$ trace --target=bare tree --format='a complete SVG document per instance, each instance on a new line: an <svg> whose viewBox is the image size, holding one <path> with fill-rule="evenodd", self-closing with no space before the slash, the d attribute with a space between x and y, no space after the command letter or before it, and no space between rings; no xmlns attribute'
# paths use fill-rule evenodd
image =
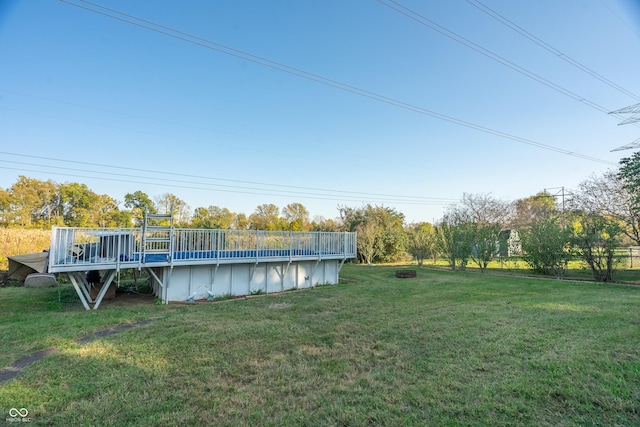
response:
<svg viewBox="0 0 640 427"><path fill-rule="evenodd" d="M640 209L635 203L635 197L620 178L617 172L610 170L599 176L594 175L580 183L574 196L570 201L570 209L583 212L614 217L624 223L622 232L640 246Z"/></svg>
<svg viewBox="0 0 640 427"><path fill-rule="evenodd" d="M374 259L381 254L384 248L383 241L382 243L383 232L382 228L376 223L372 221L360 224L355 228L358 234L357 245L358 253L368 265L372 264Z"/></svg>
<svg viewBox="0 0 640 427"><path fill-rule="evenodd" d="M468 242L470 247L469 256L478 266L483 273L488 265L500 252L500 233L505 230L512 214L511 204L494 198L486 194L469 194L465 193L460 204L452 209L452 213L457 219L459 226L464 225L465 233L468 237Z"/></svg>
<svg viewBox="0 0 640 427"><path fill-rule="evenodd" d="M165 193L155 198L155 206L157 211L163 213L171 213L173 216L174 223L180 226L184 226L190 222L190 208L187 203L175 195L170 193Z"/></svg>
<svg viewBox="0 0 640 427"><path fill-rule="evenodd" d="M511 203L496 199L487 194L472 194L464 193L461 201L459 211L472 222L481 223L492 223L506 225L512 214L512 207Z"/></svg>

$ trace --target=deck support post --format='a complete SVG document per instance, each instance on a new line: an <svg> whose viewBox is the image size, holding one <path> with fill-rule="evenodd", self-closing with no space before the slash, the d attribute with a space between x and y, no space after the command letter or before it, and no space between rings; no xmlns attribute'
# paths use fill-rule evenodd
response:
<svg viewBox="0 0 640 427"><path fill-rule="evenodd" d="M163 277L166 276L164 291L163 303L167 305L169 301L168 298L168 287L170 283L170 278L173 271L173 266L169 267L169 268L165 267L163 270Z"/></svg>
<svg viewBox="0 0 640 427"><path fill-rule="evenodd" d="M215 280L219 266L219 262L218 264L211 268L211 276L210 287L210 291L213 292L214 284L215 284Z"/></svg>
<svg viewBox="0 0 640 427"><path fill-rule="evenodd" d="M316 262L312 269L310 277L310 286L311 286L313 282L313 278L317 269L318 266L322 260L320 257Z"/></svg>
<svg viewBox="0 0 640 427"><path fill-rule="evenodd" d="M259 263L257 261L254 266L250 268L249 285L252 282L255 271L258 267Z"/></svg>
<svg viewBox="0 0 640 427"><path fill-rule="evenodd" d="M84 287L84 285L81 280L81 284L80 286L77 282L76 277L77 272L69 272L68 275L82 303L86 310L90 310L87 300L84 294L83 294Z"/></svg>
<svg viewBox="0 0 640 427"><path fill-rule="evenodd" d="M341 270L346 260L346 258L343 258L338 268L337 272L339 273Z"/></svg>
<svg viewBox="0 0 640 427"><path fill-rule="evenodd" d="M277 267L278 266L274 266L274 268L280 279L281 285L281 291L284 291L284 280L292 262L290 258L290 260L286 265L286 268L285 265L281 264L280 268L280 272Z"/></svg>
<svg viewBox="0 0 640 427"><path fill-rule="evenodd" d="M116 270L110 270L108 273L107 278L102 286L102 287L95 301L95 304L93 308L94 310L98 309L98 308L107 292L116 274Z"/></svg>
<svg viewBox="0 0 640 427"><path fill-rule="evenodd" d="M88 291L89 285L84 276L79 272L69 272L68 275L82 303L86 310L90 310L92 308L88 305L93 303L93 309L96 310L101 303L116 274L116 270L109 270L107 274L106 279L95 300L91 298L89 290Z"/></svg>
<svg viewBox="0 0 640 427"><path fill-rule="evenodd" d="M157 282L160 287L160 297L163 301L164 303L165 291L165 285L161 279L157 276L151 267L145 267L145 269L154 279Z"/></svg>
<svg viewBox="0 0 640 427"><path fill-rule="evenodd" d="M92 303L94 302L90 295L89 290L89 285L86 279L84 274L80 274L83 272L73 272L73 278L70 273L70 277L73 283L74 277L78 284L79 288L82 292L85 298L88 303Z"/></svg>

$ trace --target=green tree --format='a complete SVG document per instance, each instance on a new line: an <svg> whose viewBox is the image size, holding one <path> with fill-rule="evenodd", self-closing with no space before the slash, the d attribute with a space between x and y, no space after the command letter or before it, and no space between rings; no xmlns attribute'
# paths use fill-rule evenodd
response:
<svg viewBox="0 0 640 427"><path fill-rule="evenodd" d="M471 248L469 227L469 223L458 218L453 212L448 212L436 227L436 246L441 254L443 254L447 260L450 268L453 270L466 268L471 252Z"/></svg>
<svg viewBox="0 0 640 427"><path fill-rule="evenodd" d="M24 176L19 176L17 182L13 184L9 190L10 196L10 211L8 217L8 224L24 227L29 227L33 225L35 213L40 202L39 198L35 189L31 184L32 180Z"/></svg>
<svg viewBox="0 0 640 427"><path fill-rule="evenodd" d="M481 272L485 272L488 264L498 256L500 252L500 233L503 229L503 225L496 223L488 223L472 222L467 225L469 232L471 241L471 245L470 257L474 262L480 268Z"/></svg>
<svg viewBox="0 0 640 427"><path fill-rule="evenodd" d="M131 228L134 223L134 220L131 212L127 210L119 210L113 214L113 221L115 222L115 226L125 228Z"/></svg>
<svg viewBox="0 0 640 427"><path fill-rule="evenodd" d="M621 159L619 163L620 165L617 176L621 180L623 188L630 192L633 197L633 202L636 207L640 207L640 152L635 152L632 156Z"/></svg>
<svg viewBox="0 0 640 427"><path fill-rule="evenodd" d="M65 183L60 186L60 197L62 208L62 215L67 226L74 227L88 227L97 226L98 222L100 201L100 196L89 189L86 184L72 183Z"/></svg>
<svg viewBox="0 0 640 427"><path fill-rule="evenodd" d="M135 225L139 226L143 223L144 217L146 212L153 214L157 212L153 202L146 193L139 190L132 193L127 193L124 197L124 206L130 209Z"/></svg>
<svg viewBox="0 0 640 427"><path fill-rule="evenodd" d="M250 225L250 221L246 214L242 213L239 213L235 215L235 216L232 228L236 230L245 230L249 229Z"/></svg>
<svg viewBox="0 0 640 427"><path fill-rule="evenodd" d="M421 268L426 258L435 257L437 244L436 231L434 227L430 223L424 222L422 223L414 224L407 228L408 251L414 257Z"/></svg>
<svg viewBox="0 0 640 427"><path fill-rule="evenodd" d="M275 204L262 204L257 207L253 214L249 216L250 229L259 230L284 230L283 221L280 217L280 210Z"/></svg>
<svg viewBox="0 0 640 427"><path fill-rule="evenodd" d="M58 186L52 181L43 181L27 177L21 175L8 191L9 197L6 215L6 224L27 227L48 228L53 224L57 223L57 219L59 200Z"/></svg>
<svg viewBox="0 0 640 427"><path fill-rule="evenodd" d="M327 219L321 216L315 216L312 222L311 227L312 231L333 232L337 232L344 231L344 227L340 220L334 219Z"/></svg>
<svg viewBox="0 0 640 427"><path fill-rule="evenodd" d="M562 278L567 268L568 262L572 258L571 243L571 231L561 225L558 217L550 217L548 218L540 218L531 223L528 229L520 231L520 236L523 253L523 258L529 265L533 271L548 275L555 275L559 278Z"/></svg>
<svg viewBox="0 0 640 427"><path fill-rule="evenodd" d="M583 213L578 216L572 225L573 235L572 242L577 248L584 262L589 266L596 281L601 282L610 282L613 278L613 274L617 263L616 261L615 252L620 243L622 232L622 224L616 218L603 216L595 213Z"/></svg>
<svg viewBox="0 0 640 427"><path fill-rule="evenodd" d="M31 180L31 184L34 186L36 193L40 200L35 212L34 221L38 227L45 228L49 228L53 225L60 224L59 217L60 196L59 189L59 185L51 180L44 181L38 180Z"/></svg>
<svg viewBox="0 0 640 427"><path fill-rule="evenodd" d="M213 205L206 208L201 207L196 209L192 217L192 226L196 228L215 229L231 229L234 225L236 219L236 215L226 208L222 208Z"/></svg>
<svg viewBox="0 0 640 427"><path fill-rule="evenodd" d="M372 262L378 261L389 262L401 259L406 253L406 235L404 231L404 215L391 208L380 206L367 205L361 208L339 207L340 217L346 231L356 231L364 225L371 222L375 224L380 231L379 237L381 250L377 252ZM363 259L362 253L359 258Z"/></svg>
<svg viewBox="0 0 640 427"><path fill-rule="evenodd" d="M519 230L527 230L531 224L540 220L549 218L558 214L555 198L552 195L545 191L526 198L517 200L514 204L515 211L510 227Z"/></svg>
<svg viewBox="0 0 640 427"><path fill-rule="evenodd" d="M108 195L98 195L97 214L97 224L101 227L113 227L122 226L121 222L124 218L120 216L120 212L117 201ZM130 223L124 226L130 227Z"/></svg>
<svg viewBox="0 0 640 427"><path fill-rule="evenodd" d="M288 226L288 230L297 231L306 231L310 230L309 213L307 209L300 203L291 203L282 209L282 213L284 220Z"/></svg>
<svg viewBox="0 0 640 427"><path fill-rule="evenodd" d="M211 229L218 228L213 226L213 221L210 213L208 208L199 207L194 210L194 212L192 216L191 225L194 228Z"/></svg>
<svg viewBox="0 0 640 427"><path fill-rule="evenodd" d="M0 189L0 226L7 227L9 224L9 218L11 215L11 196L8 190Z"/></svg>

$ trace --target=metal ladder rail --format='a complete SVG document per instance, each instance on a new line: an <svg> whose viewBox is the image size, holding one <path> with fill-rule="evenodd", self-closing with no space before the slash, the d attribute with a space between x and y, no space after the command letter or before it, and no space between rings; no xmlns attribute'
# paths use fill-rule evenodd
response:
<svg viewBox="0 0 640 427"><path fill-rule="evenodd" d="M173 263L173 239L174 235L173 228L173 218L171 214L151 214L147 212L145 218L143 225L142 244L142 258L144 263L148 262L146 258L148 254L167 255L167 261L172 267ZM161 221L168 221L170 225L156 225Z"/></svg>

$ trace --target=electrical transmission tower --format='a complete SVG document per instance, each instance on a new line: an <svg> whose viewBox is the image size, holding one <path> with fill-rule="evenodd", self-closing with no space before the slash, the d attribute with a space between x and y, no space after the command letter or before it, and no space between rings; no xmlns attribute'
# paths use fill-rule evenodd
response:
<svg viewBox="0 0 640 427"><path fill-rule="evenodd" d="M638 103L627 107L610 112L609 114L619 115L626 114L632 115L618 124L620 125L636 123L640 122L640 103ZM619 151L623 150L630 149L640 148L640 137L631 143L616 148L610 151Z"/></svg>
<svg viewBox="0 0 640 427"><path fill-rule="evenodd" d="M631 117L627 118L618 124L621 125L635 123L640 121L640 103L639 103L621 109L610 112L609 114L619 115L620 114L631 114Z"/></svg>

